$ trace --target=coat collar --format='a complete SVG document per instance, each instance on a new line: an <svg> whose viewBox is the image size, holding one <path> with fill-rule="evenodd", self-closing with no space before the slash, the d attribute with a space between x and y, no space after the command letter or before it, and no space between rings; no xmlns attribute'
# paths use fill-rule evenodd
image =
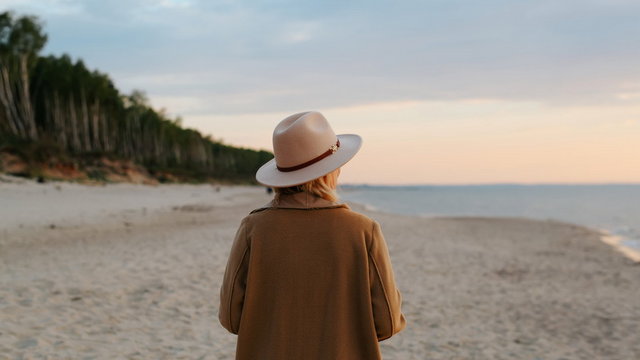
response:
<svg viewBox="0 0 640 360"><path fill-rule="evenodd" d="M280 196L279 201L273 200L268 203L264 206L253 211L254 212L270 209L296 209L309 210L316 209L339 208L350 208L346 204L338 202L332 202L316 196L307 192L302 192L294 194Z"/></svg>

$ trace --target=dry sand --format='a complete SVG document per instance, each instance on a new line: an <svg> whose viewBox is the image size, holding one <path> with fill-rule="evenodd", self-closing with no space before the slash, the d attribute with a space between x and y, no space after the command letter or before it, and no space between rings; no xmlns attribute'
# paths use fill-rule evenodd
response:
<svg viewBox="0 0 640 360"><path fill-rule="evenodd" d="M223 187L180 185L145 186L124 184L93 187L70 184L25 184L0 183L0 359L233 359L236 338L217 325L218 291L231 240L242 216L270 200L261 188ZM599 233L585 228L557 222L498 218L444 218L426 219L368 212L353 206L381 222L388 243L408 323L406 330L381 344L384 359L640 359L640 267L599 240Z"/></svg>

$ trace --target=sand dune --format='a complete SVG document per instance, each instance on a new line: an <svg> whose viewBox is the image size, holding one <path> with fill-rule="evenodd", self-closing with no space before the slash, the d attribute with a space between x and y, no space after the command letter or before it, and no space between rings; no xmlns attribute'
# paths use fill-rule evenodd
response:
<svg viewBox="0 0 640 360"><path fill-rule="evenodd" d="M69 184L27 184L0 183L0 359L233 359L236 338L217 325L218 291L231 241L241 218L250 210L269 201L262 188L222 187L183 185L140 186L123 184L94 187ZM384 359L640 359L640 343L636 334L640 331L640 268L599 240L599 234L584 228L559 222L488 218L447 218L425 219L367 212L383 224L399 285L404 297L403 307L408 323L406 330L381 344Z"/></svg>

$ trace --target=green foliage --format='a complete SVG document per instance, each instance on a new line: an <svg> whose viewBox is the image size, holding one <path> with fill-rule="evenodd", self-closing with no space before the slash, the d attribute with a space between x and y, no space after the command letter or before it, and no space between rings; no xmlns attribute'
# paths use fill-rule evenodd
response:
<svg viewBox="0 0 640 360"><path fill-rule="evenodd" d="M120 93L107 74L88 69L81 60L73 61L70 56L37 56L47 39L37 18L30 16L15 17L11 12L0 13L0 70L7 73L9 82L0 87L0 144L12 144L14 150L21 147L28 150L25 156L30 159L44 159L48 156L61 156L65 153L74 156L110 155L132 160L145 166L152 172L176 174L185 179L203 180L213 178L231 181L252 182L256 169L273 156L269 153L225 145L192 129L182 128L182 118L171 119L163 112L152 109L144 92L137 90L128 95ZM90 174L96 178L104 178L104 174Z"/></svg>
<svg viewBox="0 0 640 360"><path fill-rule="evenodd" d="M22 16L14 21L12 25L12 30L7 37L7 50L16 55L27 54L32 57L35 57L39 51L43 48L47 40L47 35L43 33L42 26L36 17L32 16ZM11 14L7 14L9 24L11 24Z"/></svg>
<svg viewBox="0 0 640 360"><path fill-rule="evenodd" d="M33 16L23 16L15 19L13 12L4 12L0 14L0 56L6 61L12 56L27 55L34 58L37 54L44 46L47 40L47 35L43 33L41 24L37 18Z"/></svg>

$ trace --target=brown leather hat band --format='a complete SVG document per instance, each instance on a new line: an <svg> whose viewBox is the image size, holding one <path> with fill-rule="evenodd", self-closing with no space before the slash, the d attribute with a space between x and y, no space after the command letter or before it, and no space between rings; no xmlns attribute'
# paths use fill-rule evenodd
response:
<svg viewBox="0 0 640 360"><path fill-rule="evenodd" d="M298 170L309 166L335 153L340 146L339 138L334 146L333 144L327 151L315 158L311 160L301 164L295 166L289 167L281 167L276 164L277 169L282 172L289 172Z"/></svg>

